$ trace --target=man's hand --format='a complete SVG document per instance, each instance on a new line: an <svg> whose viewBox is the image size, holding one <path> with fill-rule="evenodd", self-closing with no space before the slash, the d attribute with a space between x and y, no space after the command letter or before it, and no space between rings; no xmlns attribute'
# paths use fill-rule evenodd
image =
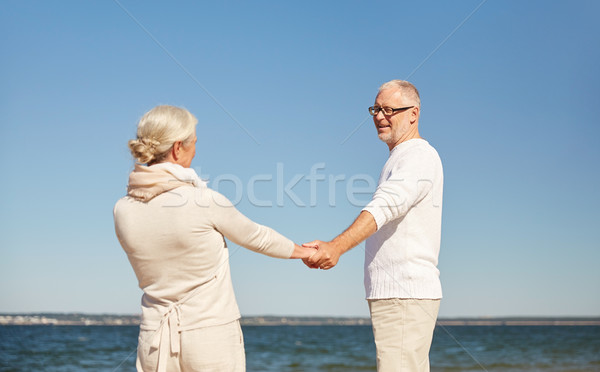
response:
<svg viewBox="0 0 600 372"><path fill-rule="evenodd" d="M308 267L312 269L318 269L318 266L314 266L309 263L308 259L302 259L303 263Z"/></svg>
<svg viewBox="0 0 600 372"><path fill-rule="evenodd" d="M318 240L303 244L304 247L309 247L316 248L317 252L307 259L302 260L309 268L318 268L326 270L333 268L338 262L341 255L357 245L377 231L377 226L374 217L367 211L362 211L350 227L330 242L325 242Z"/></svg>
<svg viewBox="0 0 600 372"><path fill-rule="evenodd" d="M325 270L331 269L337 264L342 253L341 249L338 246L331 242L325 242L318 240L316 240L311 242L303 244L304 247L315 247L318 249L316 253L306 260L303 260L306 265L311 268L319 268Z"/></svg>

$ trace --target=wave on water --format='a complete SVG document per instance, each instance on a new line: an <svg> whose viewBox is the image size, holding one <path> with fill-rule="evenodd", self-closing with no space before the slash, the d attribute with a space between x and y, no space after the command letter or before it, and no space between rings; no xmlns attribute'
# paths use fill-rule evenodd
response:
<svg viewBox="0 0 600 372"><path fill-rule="evenodd" d="M430 355L431 371L572 371L600 371L600 326L447 326L436 328ZM138 331L138 326L55 326L51 325L23 326L0 326L0 371L78 371L83 370L106 371L134 371ZM371 326L336 326L243 326L248 372L297 372L314 371L341 372L376 371L375 349Z"/></svg>

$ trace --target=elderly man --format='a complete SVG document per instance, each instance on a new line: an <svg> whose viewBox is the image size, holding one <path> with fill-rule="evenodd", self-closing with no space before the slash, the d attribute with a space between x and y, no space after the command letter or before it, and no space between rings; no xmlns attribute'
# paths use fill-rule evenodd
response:
<svg viewBox="0 0 600 372"><path fill-rule="evenodd" d="M318 251L304 263L313 268L329 269L336 265L341 255L366 239L364 283L371 316L377 352L378 371L429 371L429 360L428 356L442 293L437 266L440 244L441 227L443 175L441 160L435 149L419 135L418 126L420 111L420 98L417 90L409 81L393 80L381 86L373 106L369 107L379 138L389 146L390 155L381 173L378 186L371 200L349 228L330 242L316 241L305 244L309 246L318 246Z"/></svg>

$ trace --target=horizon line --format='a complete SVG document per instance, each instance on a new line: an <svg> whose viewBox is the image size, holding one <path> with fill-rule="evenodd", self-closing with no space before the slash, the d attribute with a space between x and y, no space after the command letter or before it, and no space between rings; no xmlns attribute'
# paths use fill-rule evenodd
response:
<svg viewBox="0 0 600 372"><path fill-rule="evenodd" d="M541 319L545 320L552 319L600 319L600 315L475 315L471 316L467 315L460 315L458 316L439 316L437 320L496 320L507 319L511 320L518 319ZM98 316L140 317L141 313L96 312L70 311L34 311L32 312L0 312L0 316L8 316L53 315L75 315ZM241 314L241 318L328 318L351 319L370 319L370 316L348 315L299 315L287 314L283 315L273 314L245 315Z"/></svg>

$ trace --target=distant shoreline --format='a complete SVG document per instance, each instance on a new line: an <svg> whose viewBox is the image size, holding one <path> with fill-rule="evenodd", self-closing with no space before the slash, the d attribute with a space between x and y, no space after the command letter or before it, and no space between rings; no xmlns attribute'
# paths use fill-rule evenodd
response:
<svg viewBox="0 0 600 372"><path fill-rule="evenodd" d="M0 325L66 325L107 326L134 326L140 324L140 315L95 314L73 313L1 313L0 318ZM439 318L437 324L441 326L600 326L600 317L475 317L471 318ZM245 326L313 326L344 325L348 326L371 325L370 318L352 317L337 317L295 316L248 316L241 319L241 324Z"/></svg>

